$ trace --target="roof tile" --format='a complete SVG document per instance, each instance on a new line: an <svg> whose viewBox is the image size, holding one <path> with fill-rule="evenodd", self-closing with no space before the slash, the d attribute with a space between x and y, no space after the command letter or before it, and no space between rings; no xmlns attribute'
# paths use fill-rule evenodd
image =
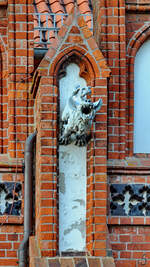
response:
<svg viewBox="0 0 150 267"><path fill-rule="evenodd" d="M54 28L59 29L62 25L62 23L66 17L65 12L70 13L75 4L75 0L34 0L34 4L36 13L38 13L37 17L34 17L34 26L35 30L34 31L34 35L35 47L43 46L39 43L43 42L41 43L46 46L46 42L50 42L55 38L55 34L53 30L47 30L50 28ZM82 14L87 14L85 17L85 20L89 28L91 28L91 17L89 14L93 13L92 12L89 5L89 0L77 0L77 4L80 12ZM54 16L50 14L56 14L55 19ZM39 19L40 17L40 21L38 21ZM43 30L41 29L44 28Z"/></svg>
<svg viewBox="0 0 150 267"><path fill-rule="evenodd" d="M64 13L64 9L60 3L60 1L59 0L55 0L54 2L54 0L50 0L50 5L52 12L53 13L58 14L56 13L63 14ZM56 17L56 21L57 27L61 27L61 16L59 15L57 16Z"/></svg>
<svg viewBox="0 0 150 267"><path fill-rule="evenodd" d="M74 6L74 0L64 0L64 2L67 13L69 13Z"/></svg>

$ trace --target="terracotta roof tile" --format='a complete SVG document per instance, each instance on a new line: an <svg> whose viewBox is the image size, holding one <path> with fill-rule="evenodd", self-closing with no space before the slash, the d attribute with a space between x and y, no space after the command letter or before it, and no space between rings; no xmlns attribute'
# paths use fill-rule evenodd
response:
<svg viewBox="0 0 150 267"><path fill-rule="evenodd" d="M36 15L36 17L34 17L34 35L35 47L41 47L42 45L38 43L42 42L43 46L46 42L50 42L52 38L55 38L55 34L53 30L47 30L50 28L54 28L58 29L62 26L62 22L66 17L66 13L69 13L73 7L75 2L75 0L34 0L34 4ZM89 16L87 15L92 13L92 11L90 7L90 0L77 0L77 3L80 13L86 15L85 18L87 24L91 29L91 18L90 14ZM56 14L54 19L54 15L51 13Z"/></svg>
<svg viewBox="0 0 150 267"><path fill-rule="evenodd" d="M64 13L64 9L59 0L49 0L50 4L50 5L52 12L53 13L57 14L57 13L61 14ZM61 27L61 16L59 15L57 16L56 17L56 21L57 27Z"/></svg>
<svg viewBox="0 0 150 267"><path fill-rule="evenodd" d="M34 23L34 27L35 29L34 32L36 31L36 33L34 33L35 42L36 43L38 43L36 46L37 47L39 47L39 40L40 41L45 42L49 41L53 38L55 38L53 30L52 32L51 30L50 35L48 31L43 31L42 40L40 38L40 31L36 29L36 27L40 26L44 28L49 28L53 27L52 19L51 16L47 16L46 14L51 12L50 11L45 1L46 0L35 0L36 10L40 15L40 25L36 18L35 17ZM39 38L38 40L37 36L39 32Z"/></svg>
<svg viewBox="0 0 150 267"><path fill-rule="evenodd" d="M74 6L74 0L64 0L65 8L66 8L66 12L69 13Z"/></svg>
<svg viewBox="0 0 150 267"><path fill-rule="evenodd" d="M79 10L81 14L91 14L91 9L90 9L88 0L77 0L77 5L78 3ZM89 16L85 16L85 21L86 21L89 28L91 28L91 17Z"/></svg>
<svg viewBox="0 0 150 267"><path fill-rule="evenodd" d="M40 33L38 29L35 29L34 32L34 41L37 43L41 42L40 41ZM38 27L38 20L36 16L34 16L34 26L35 28ZM39 45L41 44L37 45L37 46L41 46Z"/></svg>
<svg viewBox="0 0 150 267"><path fill-rule="evenodd" d="M35 0L35 4L38 12L39 13L49 12L49 9L45 1L46 0Z"/></svg>

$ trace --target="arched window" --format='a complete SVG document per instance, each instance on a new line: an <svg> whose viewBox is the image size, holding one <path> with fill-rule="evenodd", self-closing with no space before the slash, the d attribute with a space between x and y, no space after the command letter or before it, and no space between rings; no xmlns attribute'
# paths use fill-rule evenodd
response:
<svg viewBox="0 0 150 267"><path fill-rule="evenodd" d="M144 43L140 48L137 53L135 58L134 73L134 153L150 153L150 39L149 39L144 42Z"/></svg>

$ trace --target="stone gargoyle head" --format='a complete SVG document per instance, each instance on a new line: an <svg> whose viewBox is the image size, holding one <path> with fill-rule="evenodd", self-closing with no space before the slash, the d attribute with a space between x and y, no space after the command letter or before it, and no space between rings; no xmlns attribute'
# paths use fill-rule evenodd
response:
<svg viewBox="0 0 150 267"><path fill-rule="evenodd" d="M66 105L62 114L61 121L60 136L59 143L62 145L66 145L72 143L79 146L85 146L89 140L90 138L90 129L92 125L93 120L97 111L101 108L102 104L102 99L97 100L99 101L93 102L86 96L91 94L91 90L90 87L85 87L81 88L80 86L77 86L70 97L69 96L68 101Z"/></svg>

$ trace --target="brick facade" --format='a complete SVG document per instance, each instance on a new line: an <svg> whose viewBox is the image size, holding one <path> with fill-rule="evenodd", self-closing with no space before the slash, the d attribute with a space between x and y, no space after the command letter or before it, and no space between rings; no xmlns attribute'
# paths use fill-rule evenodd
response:
<svg viewBox="0 0 150 267"><path fill-rule="evenodd" d="M37 133L35 159L35 216L32 236L30 240L30 266L37 266L58 266L62 265L77 266L82 262L83 266L114 266L113 259L109 257L111 250L117 267L131 266L138 267L143 265L150 266L150 247L149 228L150 218L148 214L149 208L145 204L140 208L142 201L136 197L139 207L138 213L145 209L145 216L134 213L128 216L122 214L120 209L118 215L113 215L110 209L112 198L114 198L114 211L119 197L124 202L123 192L132 196L128 201L131 208L131 199L135 199L138 188L142 187L140 194L147 194L147 205L149 204L150 164L149 154L133 154L134 105L134 62L137 51L150 35L150 0L111 0L93 1L94 31L94 37L88 28L83 18L77 11L73 10L59 32L58 37L53 39L49 48L42 61L34 61L33 0L9 0L0 2L0 153L0 183L11 182L15 184L19 182L22 186L22 201L21 214L17 216L10 214L0 215L0 266L18 266L18 248L23 236L23 213L24 203L23 199L24 171L24 146L26 138L36 129ZM86 253L83 257L71 256L67 262L66 258L58 258L58 147L58 117L59 95L58 84L60 68L66 68L67 62L75 62L79 65L81 70L80 74L92 88L92 100L95 101L102 97L103 106L96 116L92 129L92 138L87 147L87 199L86 222ZM115 192L111 194L111 188L118 188L119 185L124 186L124 190L120 189L120 196ZM15 198L15 187L13 195Z"/></svg>
<svg viewBox="0 0 150 267"><path fill-rule="evenodd" d="M29 96L29 83L33 66L33 17L32 19L33 10L32 1L13 1L0 1L0 78L0 89L1 87L0 97L1 101L0 106L0 179L1 183L9 182L15 185L18 181L22 186L22 196L23 194L23 190L24 176L23 171L24 143L29 133L33 131L33 103ZM23 200L22 202L22 210L20 216L16 216L7 214L0 217L0 266L18 266L18 248L20 243L23 238ZM15 193L15 186L14 188L14 195Z"/></svg>
<svg viewBox="0 0 150 267"><path fill-rule="evenodd" d="M119 2L123 7L119 9L125 20L121 24L119 38L120 46L121 48L121 39L124 52L124 56L122 53L121 59L118 63L122 73L119 71L120 80L119 83L119 96L120 102L119 106L121 117L119 129L120 127L122 142L119 140L119 146L122 151L123 147L123 153L120 154L120 161L118 155L116 158L117 138L112 140L112 142L109 141L110 148L112 152L109 157L108 164L108 176L109 184L134 185L135 187L140 185L149 185L149 154L133 154L133 140L134 118L134 62L136 54L138 50L147 38L149 38L149 15L150 1L114 1L114 2ZM113 254L117 266L143 266L141 265L149 266L148 245L149 247L148 235L146 239L145 233L148 232L149 216L111 216L109 211L108 222ZM118 72L114 69L115 76L112 75L113 82L110 86L109 92L113 91L113 94L110 98L109 110L113 110L114 115L117 108L116 103L116 92L117 88L115 84L115 78ZM114 132L110 130L109 134L112 138ZM118 124L119 123L118 119L112 122ZM110 121L109 128L111 129L111 119ZM108 117L112 116L112 112ZM110 57L107 59L111 61ZM123 32L123 26L125 27ZM112 104L114 105L112 109Z"/></svg>
<svg viewBox="0 0 150 267"><path fill-rule="evenodd" d="M59 96L58 87L59 69L69 62L77 62L81 68L82 72L80 74L93 89L93 97L96 101L100 96L103 100L103 107L97 116L100 122L96 124L93 130L93 139L88 147L87 158L87 173L88 177L87 182L87 249L91 255L98 256L106 256L107 251L106 238L107 233L106 224L106 200L107 196L106 189L106 151L105 147L107 134L107 78L110 72L106 65L105 59L99 50L93 38L91 33L83 19L80 16L70 15L65 24L61 29L54 44L52 44L37 70L38 73L41 77L40 84L36 98L36 111L37 121L36 123L38 132L37 139L37 151L39 151L37 158L37 194L36 198L37 204L37 213L36 228L37 238L41 250L42 256L56 256L58 248L58 240L57 196L57 188L58 182L57 165L58 129L57 118L58 94ZM50 191L45 200L46 189ZM99 193L101 193L102 199L99 198ZM95 165L92 163L95 157ZM59 52L56 56L55 51ZM95 137L97 143L95 146ZM64 44L61 46L62 40ZM93 246L93 241L95 245Z"/></svg>

